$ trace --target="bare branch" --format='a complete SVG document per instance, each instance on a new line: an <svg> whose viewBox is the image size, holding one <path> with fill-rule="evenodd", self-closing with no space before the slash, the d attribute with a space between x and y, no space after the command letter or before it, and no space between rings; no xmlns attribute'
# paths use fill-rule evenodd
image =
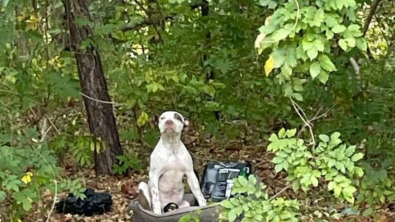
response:
<svg viewBox="0 0 395 222"><path fill-rule="evenodd" d="M316 144L314 137L314 132L313 134L312 126L309 120L307 120L307 118L304 112L298 104L291 98L291 100L290 98L293 107L299 116L300 118L309 129L311 136L311 144L314 145ZM301 111L306 118L306 119L302 116Z"/></svg>
<svg viewBox="0 0 395 222"><path fill-rule="evenodd" d="M374 0L372 4L371 5L369 13L365 21L364 27L363 30L363 36L365 36L369 28L369 26L373 17L374 13L375 13L378 6L381 1L382 0Z"/></svg>

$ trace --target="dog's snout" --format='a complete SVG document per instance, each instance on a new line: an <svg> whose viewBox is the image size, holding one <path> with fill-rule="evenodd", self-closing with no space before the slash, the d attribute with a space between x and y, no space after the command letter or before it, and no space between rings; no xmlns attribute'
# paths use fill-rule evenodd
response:
<svg viewBox="0 0 395 222"><path fill-rule="evenodd" d="M173 125L175 123L171 120L166 120L165 124L168 125Z"/></svg>

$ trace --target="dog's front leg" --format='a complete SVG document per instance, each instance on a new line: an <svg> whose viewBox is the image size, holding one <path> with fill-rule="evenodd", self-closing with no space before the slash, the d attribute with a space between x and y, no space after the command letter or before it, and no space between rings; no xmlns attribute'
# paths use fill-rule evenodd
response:
<svg viewBox="0 0 395 222"><path fill-rule="evenodd" d="M197 200L199 204L199 206L206 206L206 201L204 197L200 188L199 182L193 170L189 170L186 175L187 175L187 181L190 188L192 192Z"/></svg>
<svg viewBox="0 0 395 222"><path fill-rule="evenodd" d="M152 209L155 214L161 214L161 204L159 192L159 183L160 173L158 169L154 168L151 168L149 174L149 179L152 202L152 206L151 204Z"/></svg>

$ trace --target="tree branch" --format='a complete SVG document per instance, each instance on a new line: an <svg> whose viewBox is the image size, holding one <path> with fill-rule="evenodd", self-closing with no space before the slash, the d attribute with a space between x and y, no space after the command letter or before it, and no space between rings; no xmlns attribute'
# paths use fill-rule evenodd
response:
<svg viewBox="0 0 395 222"><path fill-rule="evenodd" d="M365 21L363 32L363 36L365 36L369 28L369 26L373 17L374 13L375 13L378 6L381 1L382 0L374 0L374 1L371 5L371 7L368 15Z"/></svg>
<svg viewBox="0 0 395 222"><path fill-rule="evenodd" d="M122 28L121 31L126 32L126 31L137 30L150 25L153 25L149 18L137 24L133 25L128 25ZM201 7L204 7L204 3L199 3L195 4L191 4L190 7L191 11L192 11ZM177 13L170 13L169 15L165 16L165 20L173 20L177 15ZM142 6L140 5L139 5L140 7Z"/></svg>
<svg viewBox="0 0 395 222"><path fill-rule="evenodd" d="M124 32L129 31L135 31L147 26L152 25L154 24L148 19L146 19L139 23L132 25L127 25L120 29ZM173 20L176 15L175 13L165 16L165 20Z"/></svg>

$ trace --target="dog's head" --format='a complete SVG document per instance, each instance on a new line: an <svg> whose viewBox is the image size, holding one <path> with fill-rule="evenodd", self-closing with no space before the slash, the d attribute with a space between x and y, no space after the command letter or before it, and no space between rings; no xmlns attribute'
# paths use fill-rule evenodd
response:
<svg viewBox="0 0 395 222"><path fill-rule="evenodd" d="M162 113L158 121L158 125L160 132L162 135L167 134L180 134L185 131L186 131L189 125L189 121L184 118L180 113L173 111L167 111L163 113Z"/></svg>

